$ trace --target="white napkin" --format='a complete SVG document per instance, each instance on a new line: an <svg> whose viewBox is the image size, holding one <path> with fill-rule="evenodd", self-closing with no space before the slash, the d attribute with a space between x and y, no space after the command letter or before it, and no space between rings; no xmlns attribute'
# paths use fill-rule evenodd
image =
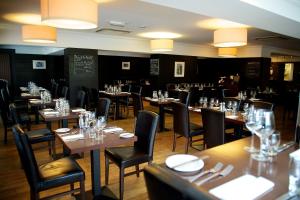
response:
<svg viewBox="0 0 300 200"><path fill-rule="evenodd" d="M195 112L201 112L201 109L199 107L198 109L194 109Z"/></svg>
<svg viewBox="0 0 300 200"><path fill-rule="evenodd" d="M77 108L79 109L72 109L72 112L85 112L86 110L82 108Z"/></svg>
<svg viewBox="0 0 300 200"><path fill-rule="evenodd" d="M135 134L131 133L125 132L127 133L122 133L119 135L121 139L122 138L130 138L135 136L133 135Z"/></svg>
<svg viewBox="0 0 300 200"><path fill-rule="evenodd" d="M123 129L118 127L114 127L110 128L107 128L102 131L106 133L114 132L118 132L123 131Z"/></svg>
<svg viewBox="0 0 300 200"><path fill-rule="evenodd" d="M21 93L21 96L30 96L30 94L28 93Z"/></svg>
<svg viewBox="0 0 300 200"><path fill-rule="evenodd" d="M80 139L84 139L84 135L82 134L76 134L72 135L67 135L62 137L63 140L66 141L75 140Z"/></svg>
<svg viewBox="0 0 300 200"><path fill-rule="evenodd" d="M43 113L45 114L43 115L55 115L60 113L57 111L47 111Z"/></svg>
<svg viewBox="0 0 300 200"><path fill-rule="evenodd" d="M256 177L252 175L247 174L230 181L208 191L212 194L221 199L226 200L251 200L256 198L271 190L274 186L273 182L263 177Z"/></svg>
<svg viewBox="0 0 300 200"><path fill-rule="evenodd" d="M237 119L239 117L236 115L227 115L226 118Z"/></svg>

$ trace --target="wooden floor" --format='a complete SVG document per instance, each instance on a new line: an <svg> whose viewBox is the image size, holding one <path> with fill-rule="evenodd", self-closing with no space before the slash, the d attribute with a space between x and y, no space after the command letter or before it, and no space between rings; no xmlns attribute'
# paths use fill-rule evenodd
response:
<svg viewBox="0 0 300 200"><path fill-rule="evenodd" d="M29 199L29 187L24 173L20 166L19 157L10 131L8 135L8 144L4 145L3 142L3 129L1 124L0 131L0 200L5 199L14 200ZM176 152L171 152L172 142L172 131L165 132L159 132L156 137L154 152L154 162L163 163L166 157L172 154L184 152L184 144L185 140L182 138L178 139ZM124 199L138 200L147 199L147 192L145 187L143 174L138 178L134 175L125 178L125 186ZM277 107L276 114L277 129L281 131L282 139L289 140L293 138L295 123L295 119L290 119L282 120L282 113L283 109L281 107ZM91 190L91 183L90 164L89 153L87 152L83 158L77 160L84 170L86 174L86 178L85 182L86 190ZM119 196L118 191L119 183L118 185L119 172L117 167L112 164L110 168L110 179L108 187L113 191L116 196ZM34 146L37 162L41 164L51 160L48 154L47 148L43 148L47 144L38 144ZM132 111L131 109L128 119L114 121L110 119L109 124L117 125L129 131L133 129L133 122ZM101 174L102 184L104 184L104 165L103 152L101 155ZM62 187L54 190L50 190L46 192L42 192L40 196L44 196L48 194L70 188L68 187ZM166 128L172 128L172 115L166 115ZM193 122L200 123L200 117L196 114L191 114L191 119ZM58 141L56 143L57 152L62 152L62 146ZM156 108L152 107L145 103L145 109L150 110L156 110ZM33 129L37 129L45 126L45 124L38 125L33 125ZM74 199L70 196L66 196L60 199ZM196 150L190 148L189 153L195 152ZM129 168L128 170L133 170L133 168ZM56 123L53 128L56 128Z"/></svg>

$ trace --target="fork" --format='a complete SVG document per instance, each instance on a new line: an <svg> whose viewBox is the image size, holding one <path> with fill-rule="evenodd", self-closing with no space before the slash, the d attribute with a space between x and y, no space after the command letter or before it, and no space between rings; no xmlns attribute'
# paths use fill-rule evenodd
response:
<svg viewBox="0 0 300 200"><path fill-rule="evenodd" d="M199 178L207 174L211 173L215 173L222 169L223 165L221 162L218 162L213 168L206 170L202 172L192 179L189 181L194 182L195 182L199 180Z"/></svg>
<svg viewBox="0 0 300 200"><path fill-rule="evenodd" d="M216 177L220 176L224 177L228 175L233 169L234 168L233 165L229 165L221 171L217 172L210 176L196 183L199 186Z"/></svg>

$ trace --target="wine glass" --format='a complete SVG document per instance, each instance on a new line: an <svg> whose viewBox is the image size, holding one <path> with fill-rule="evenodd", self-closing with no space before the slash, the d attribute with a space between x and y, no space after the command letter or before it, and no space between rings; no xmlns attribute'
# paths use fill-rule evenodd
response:
<svg viewBox="0 0 300 200"><path fill-rule="evenodd" d="M200 97L199 102L199 106L202 107L203 105L204 100L203 97Z"/></svg>
<svg viewBox="0 0 300 200"><path fill-rule="evenodd" d="M243 105L243 109L245 113L245 115L247 115L249 108L249 103L244 103Z"/></svg>
<svg viewBox="0 0 300 200"><path fill-rule="evenodd" d="M254 131L254 132L260 139L260 150L258 154L252 154L252 158L259 161L268 161L269 159L265 154L268 148L267 144L264 142L275 130L275 119L273 111L266 111L262 109L259 109L256 115L256 121L257 127Z"/></svg>
<svg viewBox="0 0 300 200"><path fill-rule="evenodd" d="M232 101L228 101L227 106L227 107L230 111L232 108Z"/></svg>
<svg viewBox="0 0 300 200"><path fill-rule="evenodd" d="M252 109L250 109L246 119L246 124L245 122L246 127L251 133L251 140L250 147L248 146L244 147L245 150L250 153L257 153L258 151L254 146L254 130L259 127L255 126L257 125L256 122L255 118L256 114L256 110Z"/></svg>
<svg viewBox="0 0 300 200"><path fill-rule="evenodd" d="M105 116L99 116L97 121L96 126L98 136L99 136L99 133L101 133L101 138L99 137L97 137L98 139L104 138L103 131L103 130L105 127L107 123L106 118Z"/></svg>
<svg viewBox="0 0 300 200"><path fill-rule="evenodd" d="M280 144L280 132L278 131L274 131L267 139L267 144L269 147L268 155L271 156L275 156L277 155L277 151Z"/></svg>

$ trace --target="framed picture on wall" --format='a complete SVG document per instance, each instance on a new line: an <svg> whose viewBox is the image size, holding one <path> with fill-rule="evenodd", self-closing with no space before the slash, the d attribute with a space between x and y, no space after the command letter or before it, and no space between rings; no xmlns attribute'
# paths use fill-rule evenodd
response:
<svg viewBox="0 0 300 200"><path fill-rule="evenodd" d="M122 62L122 70L130 70L130 62Z"/></svg>
<svg viewBox="0 0 300 200"><path fill-rule="evenodd" d="M33 60L33 69L46 69L46 61L44 60Z"/></svg>
<svg viewBox="0 0 300 200"><path fill-rule="evenodd" d="M175 62L174 73L174 77L184 77L185 67L185 62Z"/></svg>

